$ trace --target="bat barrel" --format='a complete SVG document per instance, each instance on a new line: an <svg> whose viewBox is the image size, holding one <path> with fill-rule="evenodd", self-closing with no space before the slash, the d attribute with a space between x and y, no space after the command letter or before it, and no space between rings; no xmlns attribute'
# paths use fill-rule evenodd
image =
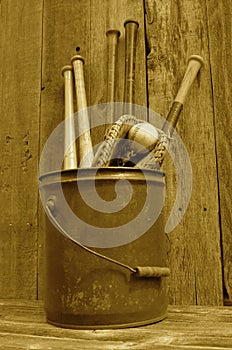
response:
<svg viewBox="0 0 232 350"><path fill-rule="evenodd" d="M196 78L198 73L200 69L204 64L203 58L201 56L197 55L194 55L190 56L186 70L179 89L177 94L174 100L174 102L178 102L182 104L184 104L184 103L189 92L192 84Z"/></svg>
<svg viewBox="0 0 232 350"><path fill-rule="evenodd" d="M75 81L77 103L78 117L79 144L79 152L80 162L79 167L83 168L84 167L91 167L93 159L93 151L91 138L90 131L90 126L88 113L87 108L87 103L85 86L84 75L84 58L79 55L75 55L71 60L72 65L73 65Z"/></svg>
<svg viewBox="0 0 232 350"><path fill-rule="evenodd" d="M120 35L120 31L116 29L109 29L106 33L108 40L108 76L107 83L108 81L107 92L107 102L115 102L116 88L116 65L117 61L118 43L118 39ZM113 104L110 104L108 108L107 115L107 123L113 123L114 121L114 108Z"/></svg>
<svg viewBox="0 0 232 350"><path fill-rule="evenodd" d="M143 167L147 168L156 169L157 164L161 165L165 156L166 151L166 147L169 142L169 136L172 136L172 134L180 116L185 100L196 77L199 71L203 64L203 57L196 55L192 55L194 56L190 56L186 70L180 86L176 96L166 119L167 120L164 124L162 130L167 136L163 136L163 140L158 142L155 147L150 153L150 154L137 163L137 167Z"/></svg>
<svg viewBox="0 0 232 350"><path fill-rule="evenodd" d="M163 126L163 131L166 132L168 131L171 135L177 123L187 96L195 79L196 79L198 73L201 67L203 66L204 62L202 57L198 55L193 55L189 58L187 67L185 73L178 91L173 103L166 119L168 123L165 123L164 128Z"/></svg>
<svg viewBox="0 0 232 350"><path fill-rule="evenodd" d="M130 104L126 109L125 107L124 113L133 114L134 95L135 79L135 68L136 46L137 33L139 24L136 20L129 19L124 22L125 32L125 70L124 93L124 102Z"/></svg>
<svg viewBox="0 0 232 350"><path fill-rule="evenodd" d="M65 110L65 120L64 143L64 149L65 153L64 160L64 164L63 166L64 170L75 169L77 168L77 159L75 139L75 132L73 114L74 116L73 97L73 70L71 65L62 67L62 74L64 78L64 88Z"/></svg>

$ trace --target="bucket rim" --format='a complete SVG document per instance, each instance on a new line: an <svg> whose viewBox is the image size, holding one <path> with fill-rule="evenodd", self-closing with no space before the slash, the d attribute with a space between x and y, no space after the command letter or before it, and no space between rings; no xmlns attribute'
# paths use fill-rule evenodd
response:
<svg viewBox="0 0 232 350"><path fill-rule="evenodd" d="M49 183L60 182L60 180L63 182L69 182L75 180L81 181L94 180L104 180L108 179L117 180L139 180L154 181L163 182L165 175L162 171L158 170L148 169L144 169L128 167L93 167L89 168L80 168L65 170L47 172L39 176L39 184L42 185L49 182Z"/></svg>

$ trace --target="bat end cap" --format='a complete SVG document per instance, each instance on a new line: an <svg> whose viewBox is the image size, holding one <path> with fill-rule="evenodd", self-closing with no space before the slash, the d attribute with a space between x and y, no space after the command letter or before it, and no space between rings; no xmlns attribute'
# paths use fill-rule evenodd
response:
<svg viewBox="0 0 232 350"><path fill-rule="evenodd" d="M121 34L119 30L118 29L110 28L106 31L106 34L107 36L112 34L116 34L119 38Z"/></svg>
<svg viewBox="0 0 232 350"><path fill-rule="evenodd" d="M79 60L83 62L84 64L85 62L85 60L83 56L79 55L76 55L72 57L71 60L71 64L73 64L73 62Z"/></svg>
<svg viewBox="0 0 232 350"><path fill-rule="evenodd" d="M204 60L202 56L198 55L192 55L190 56L188 61L193 60L199 61L198 62L202 65L200 66L204 66Z"/></svg>
<svg viewBox="0 0 232 350"><path fill-rule="evenodd" d="M126 19L124 23L124 28L127 24L132 23L133 23L137 25L138 28L139 26L139 22L132 18L127 18L129 19Z"/></svg>
<svg viewBox="0 0 232 350"><path fill-rule="evenodd" d="M72 71L73 69L74 68L70 65L64 65L66 66L62 67L61 72L62 76L64 76L64 72L67 71Z"/></svg>

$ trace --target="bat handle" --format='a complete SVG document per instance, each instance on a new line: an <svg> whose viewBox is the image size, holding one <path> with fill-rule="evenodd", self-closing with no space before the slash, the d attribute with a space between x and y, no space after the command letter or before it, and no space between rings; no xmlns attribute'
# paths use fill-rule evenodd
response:
<svg viewBox="0 0 232 350"><path fill-rule="evenodd" d="M84 75L84 58L79 55L75 55L71 60L72 65L73 65L75 81L77 103L78 117L79 144L79 149L80 163L79 167L83 168L86 167L91 167L93 159L93 151L90 130L89 118L87 108L87 103L85 86Z"/></svg>
<svg viewBox="0 0 232 350"><path fill-rule="evenodd" d="M175 128L187 96L194 81L200 69L204 64L203 58L201 56L197 55L194 55L190 56L186 70L180 86L178 90L177 94L172 105L167 117L167 122L169 122L164 124L163 131L165 132L169 131L172 135L173 131L174 130L170 130L170 126L173 128Z"/></svg>
<svg viewBox="0 0 232 350"><path fill-rule="evenodd" d="M139 25L137 21L129 19L124 22L125 32L125 70L124 93L124 102L129 104L128 108L125 107L124 114L133 114L134 93L135 81L135 65L136 47L136 43L137 33Z"/></svg>
<svg viewBox="0 0 232 350"><path fill-rule="evenodd" d="M116 29L109 29L106 33L108 40L108 80L107 93L107 102L115 102L116 80L116 67L117 57L118 39L120 35L120 31ZM107 116L107 123L110 123L109 124L114 122L114 108L113 104L108 105Z"/></svg>
<svg viewBox="0 0 232 350"><path fill-rule="evenodd" d="M64 149L65 153L64 160L64 164L63 166L64 170L75 169L77 168L77 157L76 153L75 134L74 121L73 117L74 113L73 102L73 71L72 66L68 65L62 68L62 74L64 78L64 88L65 110L65 120L64 143Z"/></svg>

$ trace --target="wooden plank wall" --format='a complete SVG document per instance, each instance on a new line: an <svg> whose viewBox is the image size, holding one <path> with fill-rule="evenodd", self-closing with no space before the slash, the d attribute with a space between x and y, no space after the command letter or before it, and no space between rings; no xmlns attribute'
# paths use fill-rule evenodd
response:
<svg viewBox="0 0 232 350"><path fill-rule="evenodd" d="M148 71L149 107L166 116L187 63L187 58L193 54L199 54L203 56L205 61L205 68L201 72L186 103L182 117L177 128L188 150L193 168L193 189L191 203L184 219L170 236L172 249L170 255L172 269L171 292L171 301L175 303L188 303L195 300L199 303L211 303L215 298L221 303L221 287L218 282L221 278L220 257L222 247L225 295L231 300L232 285L231 226L231 151L231 139L230 135L231 125L231 91L232 85L229 79L231 68L231 33L231 18L232 10L230 1L224 2L217 6L216 2L186 1L159 2L152 0L146 0L147 16L147 33L150 52L148 56ZM173 171L173 165L166 161L167 184L168 190L171 195L170 208L172 207L176 189L176 181ZM213 265L215 271L210 271Z"/></svg>
<svg viewBox="0 0 232 350"><path fill-rule="evenodd" d="M185 106L177 128L188 151L192 165L193 178L192 197L186 214L181 222L175 230L169 234L171 243L170 260L172 271L170 286L170 299L172 303L197 304L210 304L222 302L222 286L220 282L222 280L219 218L218 214L219 208L217 186L217 175L215 145L214 113L212 96L211 75L209 57L209 48L206 5L200 1L180 1L167 2L147 1L147 17L148 41L151 49L148 59L149 107L165 116L168 112L186 68L188 57L193 54L198 54L204 57L205 65L194 84ZM170 161L165 164L167 187L167 208L171 211L176 194L176 180L174 166Z"/></svg>
<svg viewBox="0 0 232 350"><path fill-rule="evenodd" d="M37 299L37 258L38 220L37 216L38 200L38 183L37 176L39 133L40 105L41 75L42 16L42 1L33 0L29 2L25 0L19 1L11 1L3 0L1 4L1 81L1 126L0 130L1 150L0 179L0 211L1 215L0 252L0 297Z"/></svg>
<svg viewBox="0 0 232 350"><path fill-rule="evenodd" d="M230 229L231 223L231 196L229 190L231 168L229 126L229 116L231 104L229 78L231 67L231 14L231 5L228 0L219 6L210 1L192 0L165 1L146 0L144 5L142 0L127 1L127 7L124 0L92 1L52 0L21 2L2 0L1 5L2 29L1 114L2 126L0 131L2 154L0 168L1 241L0 260L0 297L34 299L43 297L44 239L44 214L39 204L37 186L38 156L48 136L63 118L63 80L60 72L63 65L68 64L77 46L81 48L80 53L86 58L85 73L88 103L92 105L106 102L106 53L105 31L110 27L118 27L122 33L119 46L120 59L118 73L117 99L122 101L124 60L124 18L133 17L141 23L139 30L136 78L136 103L146 105L163 115L167 113L184 72L189 54L201 54L205 60L205 67L194 84L185 106L178 130L188 150L193 168L193 188L191 201L186 215L178 227L170 234L171 250L169 255L172 274L170 281L170 302L174 304L222 305L222 288L221 243L223 248L224 277L226 294L231 297L231 243ZM167 217L174 202L177 182L171 161L167 160L165 167L167 175L168 196ZM103 136L100 130L93 135L96 143ZM146 27L147 43L147 72L144 40ZM219 76L224 79L218 87ZM222 51L218 47L218 40L222 45ZM219 68L223 65L223 75Z"/></svg>
<svg viewBox="0 0 232 350"><path fill-rule="evenodd" d="M232 84L230 76L232 69L232 30L231 26L232 10L232 1L224 1L219 4L215 1L207 1L207 13L209 33L209 40L210 60L212 79L215 132L215 141L217 160L217 174L219 187L220 213L223 258L225 295L227 299L232 300L232 237L231 233L232 213L231 207L232 189L231 167L232 163L232 156L231 154L232 144L230 132L232 129L232 120L231 116L232 112Z"/></svg>

